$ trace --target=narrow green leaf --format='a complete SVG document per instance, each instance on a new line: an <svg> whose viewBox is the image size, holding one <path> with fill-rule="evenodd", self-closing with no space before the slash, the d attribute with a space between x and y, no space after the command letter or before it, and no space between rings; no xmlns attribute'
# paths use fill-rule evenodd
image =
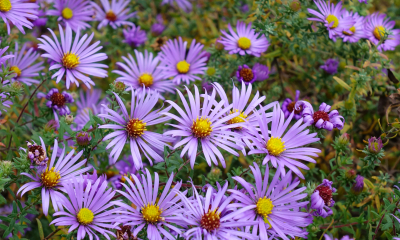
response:
<svg viewBox="0 0 400 240"><path fill-rule="evenodd" d="M36 217L37 224L38 222L38 227L40 238L42 240L44 239L44 235L43 228L41 221L37 218Z"/></svg>

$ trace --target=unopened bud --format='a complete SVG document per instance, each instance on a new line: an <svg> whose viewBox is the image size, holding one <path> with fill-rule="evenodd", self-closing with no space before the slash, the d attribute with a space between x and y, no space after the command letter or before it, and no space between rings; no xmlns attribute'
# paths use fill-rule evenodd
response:
<svg viewBox="0 0 400 240"><path fill-rule="evenodd" d="M121 93L121 92L125 91L126 87L126 86L123 82L117 81L115 81L114 84L114 89L117 93Z"/></svg>
<svg viewBox="0 0 400 240"><path fill-rule="evenodd" d="M12 82L11 86L13 90L18 92L22 90L23 88L23 87L22 83L18 81L13 81L15 82Z"/></svg>
<svg viewBox="0 0 400 240"><path fill-rule="evenodd" d="M364 177L360 175L356 175L358 176L356 177L355 182L352 187L351 190L353 193L358 194L362 192L364 188Z"/></svg>
<svg viewBox="0 0 400 240"><path fill-rule="evenodd" d="M353 109L354 105L354 104L353 100L346 100L344 105L347 110L349 110Z"/></svg>
<svg viewBox="0 0 400 240"><path fill-rule="evenodd" d="M57 129L58 127L58 122L55 120L53 119L49 121L44 127L44 131L47 132L51 132Z"/></svg>
<svg viewBox="0 0 400 240"><path fill-rule="evenodd" d="M216 73L216 69L213 67L209 67L206 72L208 74L206 75L212 76Z"/></svg>
<svg viewBox="0 0 400 240"><path fill-rule="evenodd" d="M383 147L382 141L381 138L379 138L371 137L368 141L368 151L373 154L377 154L380 153L380 152Z"/></svg>
<svg viewBox="0 0 400 240"><path fill-rule="evenodd" d="M220 51L224 49L224 45L220 42L221 38L218 38L215 42L215 48Z"/></svg>
<svg viewBox="0 0 400 240"><path fill-rule="evenodd" d="M10 161L0 161L0 176L1 176L5 178L6 178L12 174L13 168L13 163Z"/></svg>
<svg viewBox="0 0 400 240"><path fill-rule="evenodd" d="M295 12L299 11L301 8L301 3L297 0L295 0L291 2L290 5L290 9L294 11Z"/></svg>
<svg viewBox="0 0 400 240"><path fill-rule="evenodd" d="M222 174L221 170L218 168L213 168L210 172L207 177L211 180L216 182L217 180L218 182L219 178Z"/></svg>
<svg viewBox="0 0 400 240"><path fill-rule="evenodd" d="M350 137L348 133L343 133L339 138L339 143L343 145L347 145L349 143Z"/></svg>
<svg viewBox="0 0 400 240"><path fill-rule="evenodd" d="M68 123L66 124L71 125L73 123L74 119L73 115L66 115L65 118L65 123Z"/></svg>
<svg viewBox="0 0 400 240"><path fill-rule="evenodd" d="M84 131L77 133L76 136L76 141L79 146L85 146L89 145L91 138L87 132L82 132Z"/></svg>
<svg viewBox="0 0 400 240"><path fill-rule="evenodd" d="M354 179L356 176L356 170L352 169L348 169L345 173L346 178L350 179Z"/></svg>

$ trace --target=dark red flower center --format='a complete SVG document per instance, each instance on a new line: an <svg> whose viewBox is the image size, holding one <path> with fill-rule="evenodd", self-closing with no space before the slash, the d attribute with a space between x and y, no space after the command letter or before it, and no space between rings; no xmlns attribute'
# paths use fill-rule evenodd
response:
<svg viewBox="0 0 400 240"><path fill-rule="evenodd" d="M287 109L290 113L294 111L292 110L295 110L295 114L301 114L301 113L303 109L303 108L300 104L300 108L299 109L295 109L295 106L296 102L294 101L292 102L291 103L287 105Z"/></svg>
<svg viewBox="0 0 400 240"><path fill-rule="evenodd" d="M314 124L318 122L317 121L320 119L323 119L325 121L329 121L330 119L328 113L327 113L323 111L318 111L314 112L313 116Z"/></svg>
<svg viewBox="0 0 400 240"><path fill-rule="evenodd" d="M60 92L55 92L55 94L54 92L50 98L51 102L52 100L52 105L57 105L59 107L63 107L66 101L66 100L63 94L59 93Z"/></svg>
<svg viewBox="0 0 400 240"><path fill-rule="evenodd" d="M251 69L249 68L242 68L239 72L239 74L243 79L246 82L250 82L252 79L253 81L254 75Z"/></svg>
<svg viewBox="0 0 400 240"><path fill-rule="evenodd" d="M320 198L321 197L324 201L326 206L330 206L331 201L332 197L332 191L330 187L326 186L319 186L315 189L314 193L315 191L319 191Z"/></svg>

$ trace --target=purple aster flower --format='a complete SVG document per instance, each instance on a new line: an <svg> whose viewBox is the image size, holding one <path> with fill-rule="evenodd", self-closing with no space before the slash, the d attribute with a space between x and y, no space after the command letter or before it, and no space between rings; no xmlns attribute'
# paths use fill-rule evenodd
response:
<svg viewBox="0 0 400 240"><path fill-rule="evenodd" d="M324 236L324 240L338 240L337 238L333 238L331 235L325 234ZM354 238L351 238L347 235L343 236L340 240L354 240Z"/></svg>
<svg viewBox="0 0 400 240"><path fill-rule="evenodd" d="M14 55L10 54L3 56L4 53L8 50L9 46L7 46L2 49L0 49L0 65L2 65L9 59L14 57ZM1 40L0 43L1 45Z"/></svg>
<svg viewBox="0 0 400 240"><path fill-rule="evenodd" d="M376 154L380 153L381 149L383 148L383 144L381 138L372 137L368 139L368 151L371 153Z"/></svg>
<svg viewBox="0 0 400 240"><path fill-rule="evenodd" d="M207 58L202 50L204 45L198 43L193 39L187 54L186 53L187 41L183 42L180 36L178 41L176 38L174 41L168 40L167 44L161 47L162 51L161 51L158 56L163 64L159 67L163 70L165 79L169 78L173 78L172 81L177 84L181 84L181 81L189 85L190 81L201 80L201 78L195 74L203 75L206 69L207 69L206 64Z"/></svg>
<svg viewBox="0 0 400 240"><path fill-rule="evenodd" d="M360 175L357 175L357 176L351 190L355 193L357 194L363 191L364 187L364 177Z"/></svg>
<svg viewBox="0 0 400 240"><path fill-rule="evenodd" d="M49 29L54 39L54 41L50 38L48 36L42 35L43 38L38 38L43 44L39 44L39 48L44 50L46 53L41 56L50 59L55 62L48 70L60 69L51 77L53 78L57 77L57 84L63 77L66 73L66 86L68 90L71 83L75 83L78 87L79 85L78 79L82 81L89 88L90 88L96 84L87 76L85 74L103 78L108 76L107 71L100 68L107 68L107 65L96 63L98 62L107 59L107 55L104 53L95 53L103 47L96 47L100 44L100 40L89 46L94 36L93 32L88 38L86 33L81 39L80 36L80 31L77 32L75 37L73 40L71 28L67 24L65 34L60 24L59 29L61 37L61 46L53 31Z"/></svg>
<svg viewBox="0 0 400 240"><path fill-rule="evenodd" d="M359 16L357 12L352 12L345 10L344 11L342 17L343 18L352 17L354 22L355 22L354 25L347 30L343 30L343 35L342 35L344 43L345 42L349 42L353 43L358 41L363 38L365 38L366 35L364 27L365 18L361 16ZM342 20L343 19L339 20L342 21Z"/></svg>
<svg viewBox="0 0 400 240"><path fill-rule="evenodd" d="M54 5L55 10L48 10L46 15L54 16L58 16L57 20L62 22L65 25L69 25L73 31L77 32L85 29L90 28L90 24L86 23L89 21L93 21L92 16L94 13L91 5L91 1L83 0L55 0Z"/></svg>
<svg viewBox="0 0 400 240"><path fill-rule="evenodd" d="M400 29L393 29L395 25L395 21L390 21L390 19L386 18L386 14L373 13L373 14L366 17L366 21L364 26L365 28L366 36L373 44L377 45L384 36L388 35L386 40L381 43L378 47L378 51L383 51L394 50L396 46L400 44Z"/></svg>
<svg viewBox="0 0 400 240"><path fill-rule="evenodd" d="M34 52L34 49L31 48L26 51L26 44L24 44L18 53L18 44L16 41L15 46L15 52L11 54L15 56L6 62L10 65L10 70L14 71L14 76L11 80L22 82L30 86L33 83L39 83L40 81L33 78L39 76L38 72L44 69L43 62L38 62L40 63L32 64L39 58L39 54Z"/></svg>
<svg viewBox="0 0 400 240"><path fill-rule="evenodd" d="M239 156L236 150L241 150L243 147L233 143L241 138L240 134L231 131L231 129L243 126L244 123L224 124L232 119L239 116L241 112L236 112L232 114L228 114L232 108L232 104L228 107L223 107L224 101L216 102L215 98L216 94L215 88L211 95L205 94L201 96L205 99L201 102L200 95L197 87L195 85L195 97L192 92L185 86L190 102L190 106L181 92L178 89L177 91L184 106L184 110L174 102L169 100L165 101L177 110L179 116L168 112L162 113L177 121L179 125L169 124L177 130L170 130L164 133L164 135L170 135L173 137L183 137L183 139L176 143L173 148L175 149L185 144L180 156L182 157L187 153L190 159L192 169L196 159L199 142L201 145L201 151L204 155L209 166L211 166L211 160L218 166L217 156L224 169L226 166L224 158L217 146L236 156Z"/></svg>
<svg viewBox="0 0 400 240"><path fill-rule="evenodd" d="M274 106L272 117L272 122L269 118L268 120L264 111L260 113L255 112L254 114L257 118L261 133L260 135L257 129L250 126L249 130L253 134L250 139L253 142L247 146L250 148L249 155L256 154L267 154L263 161L263 165L264 165L271 161L273 167L281 169L281 174L285 173L284 167L286 166L298 176L304 180L304 176L298 168L309 170L309 168L304 164L297 160L303 160L309 162L315 163L315 161L312 157L317 157L320 150L312 147L304 147L307 145L319 141L319 138L316 137L317 133L313 133L309 134L309 130L304 130L309 124L303 122L303 118L299 119L293 126L288 129L288 126L293 118L294 112L292 112L286 120L283 113L278 104ZM271 121L271 128L269 129L268 124Z"/></svg>
<svg viewBox="0 0 400 240"><path fill-rule="evenodd" d="M332 198L332 193L336 193L336 189L332 187L333 182L330 181L326 179L324 179L322 183L314 190L314 192L311 196L311 209L312 209L316 210L312 213L314 216L320 216L324 218L333 214L332 208L335 202Z"/></svg>
<svg viewBox="0 0 400 240"><path fill-rule="evenodd" d="M367 4L368 2L368 0L359 0L360 3L364 3Z"/></svg>
<svg viewBox="0 0 400 240"><path fill-rule="evenodd" d="M110 240L110 236L116 237L115 233L109 230L119 228L113 223L118 222L120 215L116 213L120 210L117 208L113 208L116 202L110 202L116 193L111 188L107 189L107 182L99 178L93 184L89 181L85 188L83 181L79 181L76 179L71 179L68 183L64 184L65 191L68 195L69 199L64 196L61 199L63 208L53 214L53 217L57 217L49 224L53 224L56 226L70 226L69 231L70 232L77 229L77 240L83 240L87 234L91 240L95 237L98 240L100 235Z"/></svg>
<svg viewBox="0 0 400 240"><path fill-rule="evenodd" d="M214 86L212 85L213 84L206 81L202 81L202 89L203 89L208 92L211 92L212 91Z"/></svg>
<svg viewBox="0 0 400 240"><path fill-rule="evenodd" d="M146 42L147 38L147 35L145 31L140 29L140 26L131 25L133 26L129 29L123 29L124 39L122 42L126 43L131 46L136 48L142 45Z"/></svg>
<svg viewBox="0 0 400 240"><path fill-rule="evenodd" d="M188 12L192 11L192 5L189 0L163 0L162 3L162 5L168 4L172 6L175 1L178 6L180 8L186 12Z"/></svg>
<svg viewBox="0 0 400 240"><path fill-rule="evenodd" d="M298 90L296 90L295 100L294 101L291 99L290 98L286 98L282 104L281 108L284 114L285 118L288 118L293 111L294 111L294 119L298 120L302 117L301 112L302 114L302 107L299 107L299 109L295 109L295 105L299 99L300 91Z"/></svg>
<svg viewBox="0 0 400 240"><path fill-rule="evenodd" d="M239 190L232 189L228 190L238 202L234 206L240 208L245 208L250 207L250 209L237 217L243 221L255 221L252 232L253 236L258 236L262 239L268 239L269 236L276 234L283 239L288 240L294 237L306 238L308 233L305 228L314 221L309 213L300 211L307 206L308 201L299 202L303 199L307 197L307 193L302 193L307 187L295 189L299 184L299 180L292 181L291 170L286 174L279 172L282 170L278 168L271 182L269 179L269 168L267 164L263 178L260 168L255 162L254 167L250 166L252 172L255 179L255 185L247 182L242 178L237 176L232 178L244 187L245 193ZM279 177L285 175L280 181ZM251 229L248 226L246 230Z"/></svg>
<svg viewBox="0 0 400 240"><path fill-rule="evenodd" d="M318 18L308 18L308 20L322 22L327 29L329 34L329 38L335 41L338 36L343 36L343 31L349 32L351 27L354 26L355 22L351 16L342 17L343 8L342 10L342 2L338 2L336 6L330 2L327 3L322 0L314 0L314 2L317 6L320 12L316 11L312 9L308 9L308 12L316 16Z"/></svg>
<svg viewBox="0 0 400 240"><path fill-rule="evenodd" d="M196 190L193 191L195 197L192 199L188 199L183 193L178 193L182 201L185 205L184 210L184 214L186 217L186 221L191 227L182 235L187 239L240 239L237 237L249 239L258 239L258 237L246 232L241 231L239 228L246 226L250 226L258 223L254 221L239 220L235 222L234 218L239 215L242 214L252 208L251 206L246 206L238 210L230 203L234 200L232 196L228 197L225 196L228 186L228 182L226 182L223 187L216 192L212 187L208 187L205 197L200 196Z"/></svg>
<svg viewBox="0 0 400 240"><path fill-rule="evenodd" d="M97 89L90 89L92 90L87 90L85 94L83 91L80 91L80 94L78 99L76 103L78 109L77 114L74 121L77 125L77 129L75 130L81 130L86 124L86 123L90 121L90 113L88 112L92 112L92 115L96 115L97 116L102 113L106 113L103 109L102 104L106 104L107 100L105 99L100 99L102 91Z"/></svg>
<svg viewBox="0 0 400 240"><path fill-rule="evenodd" d="M327 60L326 60L324 65L320 66L320 68L324 70L327 74L333 75L337 73L338 68L339 64L339 61L335 59L329 59Z"/></svg>
<svg viewBox="0 0 400 240"><path fill-rule="evenodd" d="M44 27L46 25L47 21L47 19L46 14L44 10L39 10L38 13L38 18L32 22L34 26L39 27Z"/></svg>
<svg viewBox="0 0 400 240"><path fill-rule="evenodd" d="M58 89L54 88L53 87L46 95L43 93L38 93L37 97L40 98L45 98L49 101L46 104L47 107L52 108L55 115L56 115L56 111L59 115L64 116L71 113L69 107L65 104L69 103L73 103L74 101L73 97L68 93L64 91L63 93L60 93Z"/></svg>
<svg viewBox="0 0 400 240"><path fill-rule="evenodd" d="M47 164L48 159L46 151L46 147L42 138L40 136L41 145L36 144L33 140L33 144L29 142L27 142L27 149L21 148L23 151L27 153L27 157L31 160L31 169L35 163L38 166L46 166Z"/></svg>
<svg viewBox="0 0 400 240"><path fill-rule="evenodd" d="M304 101L298 101L295 106L296 110L303 108L302 114L302 118L303 116L305 122L311 125L315 125L319 129L323 128L331 132L335 128L339 129L339 130L343 129L344 123L345 121L343 116L339 115L339 112L336 110L329 111L331 110L331 106L324 103L321 104L318 111L314 112L312 105L308 102Z"/></svg>
<svg viewBox="0 0 400 240"><path fill-rule="evenodd" d="M162 113L169 110L170 108L162 110L160 109L152 111L157 102L159 97L159 93L149 90L142 90L140 93L131 87L132 96L131 103L131 110L129 115L126 108L119 95L114 94L122 112L122 115L104 105L104 109L107 114L99 114L99 117L103 117L117 123L115 124L108 124L102 125L98 128L113 129L114 131L106 136L103 141L114 138L107 146L106 149L113 147L113 149L110 154L110 162L115 163L122 151L127 141L130 145L132 155L135 167L138 169L143 168L141 153L142 152L149 161L151 166L153 163L153 159L156 163L164 160L161 153L163 152L165 146L168 146L169 138L166 138L161 134L150 131L148 131L146 127L165 122L165 121L169 120L169 117L162 117Z"/></svg>
<svg viewBox="0 0 400 240"><path fill-rule="evenodd" d="M128 57L121 57L126 63L117 62L117 65L125 71L116 70L112 71L120 75L116 80L124 83L131 86L140 93L144 88L154 90L161 93L168 92L173 93L173 89L175 85L172 81L163 77L162 71L158 65L160 61L158 57L153 57L153 53L149 53L145 50L144 54L135 50L136 62L130 53Z"/></svg>
<svg viewBox="0 0 400 240"><path fill-rule="evenodd" d="M130 178L133 182L133 178L129 176L134 174L142 183L140 175L138 172L138 169L135 168L133 158L130 154L128 157L124 157L119 161L115 164L115 168L118 170L118 174L114 176L109 179L114 188L121 190L123 186L122 185L121 183L125 183L127 178ZM146 166L145 162L143 165Z"/></svg>
<svg viewBox="0 0 400 240"><path fill-rule="evenodd" d="M257 73L250 68L246 65L242 65L244 66L239 66L237 71L236 74L237 79L241 82L246 83L244 84L249 84L253 83L256 79L257 77Z"/></svg>
<svg viewBox="0 0 400 240"><path fill-rule="evenodd" d="M60 188L64 186L64 183L87 171L92 167L87 167L80 169L86 162L86 159L78 162L83 153L83 150L81 151L73 157L75 150L72 150L68 155L64 157L65 153L65 146L61 155L58 159L57 163L55 162L58 148L58 141L55 139L52 157L50 163L47 168L39 169L34 176L27 173L21 173L34 181L25 184L18 190L17 194L21 193L21 196L33 189L41 187L42 205L43 212L47 217L50 200L52 201L53 208L57 211L63 207L61 204L63 194L59 192Z"/></svg>
<svg viewBox="0 0 400 240"><path fill-rule="evenodd" d="M229 51L229 54L234 54L238 53L241 55L249 54L258 57L260 57L262 53L266 52L270 44L265 35L260 33L256 33L254 29L252 29L252 22L247 25L243 22L238 21L236 26L237 30L237 33L233 30L230 24L228 26L230 33L228 34L225 30L221 30L223 37L218 41L224 45L225 50Z"/></svg>
<svg viewBox="0 0 400 240"><path fill-rule="evenodd" d="M269 74L270 72L268 66L262 65L264 64L257 63L255 64L254 65L252 71L256 73L256 81L263 81L269 78Z"/></svg>
<svg viewBox="0 0 400 240"><path fill-rule="evenodd" d="M123 25L127 25L131 26L135 25L133 23L127 20L136 16L136 12L130 13L130 8L125 8L130 4L130 0L112 0L110 5L109 0L101 0L102 8L98 5L92 1L91 3L96 10L96 20L100 21L98 28L99 29L107 25L109 25L114 29Z"/></svg>
<svg viewBox="0 0 400 240"><path fill-rule="evenodd" d="M156 18L156 22L151 26L151 30L152 36L156 37L162 34L166 27L163 22L164 22L163 18L161 14L158 14Z"/></svg>
<svg viewBox="0 0 400 240"><path fill-rule="evenodd" d="M129 186L123 183L122 185L125 187L125 191L116 191L129 200L136 207L134 208L127 204L122 202L116 202L115 205L122 207L121 215L121 219L124 225L133 227L132 233L135 236L147 225L147 237L152 240L155 239L163 239L162 234L167 239L175 239L169 232L172 230L180 234L182 233L179 227L186 226L185 222L182 216L183 209L181 207L182 203L179 202L180 198L177 194L181 186L182 182L177 182L171 190L171 185L173 181L174 174L172 173L160 195L158 194L159 190L159 176L155 171L154 176L155 174L154 184L149 170L145 168L146 176L142 174L142 183L135 175L131 175L134 179L133 183L130 179L126 179ZM168 232L165 228L171 229Z"/></svg>
<svg viewBox="0 0 400 240"><path fill-rule="evenodd" d="M38 18L38 10L39 6L35 3L27 3L22 0L4 0L0 2L0 16L3 20L7 26L8 35L10 35L11 30L10 27L10 21L14 25L25 35L24 27L31 29L34 26L30 20L34 20Z"/></svg>

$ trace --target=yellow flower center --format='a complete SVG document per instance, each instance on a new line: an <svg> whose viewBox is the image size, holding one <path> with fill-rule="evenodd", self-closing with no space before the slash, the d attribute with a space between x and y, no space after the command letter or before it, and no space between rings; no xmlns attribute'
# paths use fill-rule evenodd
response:
<svg viewBox="0 0 400 240"><path fill-rule="evenodd" d="M178 62L176 66L179 73L184 74L188 72L190 68L190 64L184 60L179 62Z"/></svg>
<svg viewBox="0 0 400 240"><path fill-rule="evenodd" d="M126 126L126 131L127 131L129 136L132 137L136 138L142 136L147 129L146 128L146 123L143 123L143 121L138 119L139 118L134 119L134 117L132 120L131 118Z"/></svg>
<svg viewBox="0 0 400 240"><path fill-rule="evenodd" d="M15 76L20 77L22 72L21 71L18 67L19 66L12 66L10 69L10 71L12 71L17 75Z"/></svg>
<svg viewBox="0 0 400 240"><path fill-rule="evenodd" d="M109 10L106 14L106 19L113 22L116 21L117 17L113 11L111 10Z"/></svg>
<svg viewBox="0 0 400 240"><path fill-rule="evenodd" d="M381 38L385 36L385 28L382 26L378 26L374 29L373 33L376 38L376 39L381 40Z"/></svg>
<svg viewBox="0 0 400 240"><path fill-rule="evenodd" d="M264 198L259 198L259 199L256 204L256 213L259 215L264 217L264 222L270 213L271 215L274 206L272 203L271 199L264 196Z"/></svg>
<svg viewBox="0 0 400 240"><path fill-rule="evenodd" d="M83 208L81 209L80 209L77 215L77 219L80 224L87 225L93 222L94 216L93 212L89 209L87 208Z"/></svg>
<svg viewBox="0 0 400 240"><path fill-rule="evenodd" d="M212 231L218 229L220 226L220 212L216 212L217 209L216 209L212 211L210 210L202 216L200 223L202 228L207 229L205 230Z"/></svg>
<svg viewBox="0 0 400 240"><path fill-rule="evenodd" d="M49 170L48 167L47 167L45 171L41 174L41 181L43 185L44 186L48 188L52 188L56 186L58 184L61 177L59 171L57 172L55 172L55 168L54 167Z"/></svg>
<svg viewBox="0 0 400 240"><path fill-rule="evenodd" d="M71 19L73 16L73 11L69 8L67 7L63 9L62 13L62 17L65 19Z"/></svg>
<svg viewBox="0 0 400 240"><path fill-rule="evenodd" d="M7 12L11 10L12 6L10 0L0 0L0 11L3 12Z"/></svg>
<svg viewBox="0 0 400 240"><path fill-rule="evenodd" d="M73 53L68 52L66 53L65 53L62 59L62 62L65 67L70 69L73 68L77 67L80 62L79 61L79 57L77 55Z"/></svg>
<svg viewBox="0 0 400 240"><path fill-rule="evenodd" d="M144 85L146 87L150 87L153 83L153 76L151 74L145 73L141 75L138 80L140 84L140 85Z"/></svg>
<svg viewBox="0 0 400 240"><path fill-rule="evenodd" d="M211 123L208 118L201 117L199 120L198 116L196 120L193 120L193 124L191 128L193 135L198 138L202 138L206 137L210 135L212 131L212 128Z"/></svg>
<svg viewBox="0 0 400 240"><path fill-rule="evenodd" d="M328 15L326 19L330 25L333 21L333 25L329 28L333 29L337 27L339 25L339 21L337 17L331 14L329 15Z"/></svg>
<svg viewBox="0 0 400 240"><path fill-rule="evenodd" d="M245 37L240 37L238 40L238 47L244 50L246 50L250 48L251 44L251 40L249 38Z"/></svg>
<svg viewBox="0 0 400 240"><path fill-rule="evenodd" d="M278 156L283 152L286 150L285 147L284 143L281 138L275 138L272 136L271 136L266 145L266 147L270 155L277 156Z"/></svg>
<svg viewBox="0 0 400 240"><path fill-rule="evenodd" d="M151 204L149 204L146 206L141 208L142 210L143 219L149 223L153 223L152 224L156 223L161 220L162 220L161 213L162 215L162 210L160 210L159 206Z"/></svg>
<svg viewBox="0 0 400 240"><path fill-rule="evenodd" d="M354 26L350 28L349 31L343 31L343 35L344 34L348 36L350 36L354 34L356 30Z"/></svg>
<svg viewBox="0 0 400 240"><path fill-rule="evenodd" d="M235 113L240 112L240 115L237 116L227 121L229 122L226 123L231 124L240 123L245 122L245 121L247 117L247 115L242 112L244 111L238 111L240 110L236 109L235 110L230 112L230 116L231 115ZM239 127L240 129L243 127Z"/></svg>

